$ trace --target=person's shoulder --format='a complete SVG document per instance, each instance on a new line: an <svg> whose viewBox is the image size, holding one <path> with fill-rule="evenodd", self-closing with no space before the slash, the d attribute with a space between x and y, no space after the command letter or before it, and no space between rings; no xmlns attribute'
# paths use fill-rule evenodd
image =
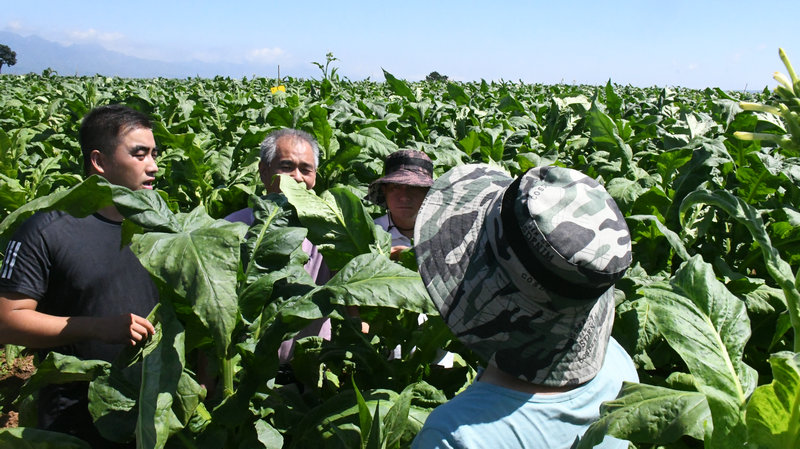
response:
<svg viewBox="0 0 800 449"><path fill-rule="evenodd" d="M16 234L26 234L32 232L40 232L52 226L70 218L74 219L75 218L63 211L54 210L52 211L40 211L35 213L24 221L19 227L16 232Z"/></svg>
<svg viewBox="0 0 800 449"><path fill-rule="evenodd" d="M388 214L387 214L380 217L374 219L374 224L381 226L384 230L387 230L389 226L389 221Z"/></svg>
<svg viewBox="0 0 800 449"><path fill-rule="evenodd" d="M447 448L455 447L453 440L454 434L462 424L456 403L455 398L443 404L438 406L429 414L422 428L415 438L412 445L412 449Z"/></svg>
<svg viewBox="0 0 800 449"><path fill-rule="evenodd" d="M638 382L638 374L634 363L631 357L619 343L612 337L609 341L606 352L606 357L600 372L606 376L612 376L623 381L634 382Z"/></svg>
<svg viewBox="0 0 800 449"><path fill-rule="evenodd" d="M425 426L415 437L412 443L411 449L455 449L460 447L453 439L453 435L451 434L432 427Z"/></svg>
<svg viewBox="0 0 800 449"><path fill-rule="evenodd" d="M461 419L464 414L469 415L473 415L482 411L495 397L496 392L493 388L494 386L481 382L475 381L463 391L457 394L451 399L445 403L435 408L430 414L426 422L426 426L430 425L444 432L449 432L453 431L462 424Z"/></svg>
<svg viewBox="0 0 800 449"><path fill-rule="evenodd" d="M248 225L252 225L254 218L253 209L248 207L249 208L244 208L227 215L224 219L230 222L239 222L244 223Z"/></svg>
<svg viewBox="0 0 800 449"><path fill-rule="evenodd" d="M469 423L495 420L498 414L504 416L508 414L504 409L503 400L497 396L498 389L504 388L476 381L445 403L437 407L429 414L422 428L414 440L412 448L426 449L437 448L463 448L468 440L474 442L476 429ZM473 443L465 446L474 447Z"/></svg>

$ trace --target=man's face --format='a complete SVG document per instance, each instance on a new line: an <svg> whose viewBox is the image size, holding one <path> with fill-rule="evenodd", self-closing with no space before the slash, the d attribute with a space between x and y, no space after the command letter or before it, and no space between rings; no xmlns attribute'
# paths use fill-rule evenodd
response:
<svg viewBox="0 0 800 449"><path fill-rule="evenodd" d="M316 170L314 154L311 145L302 139L291 136L283 136L276 141L276 154L269 166L263 162L259 162L259 170L262 181L267 188L267 193L276 193L280 192L279 178L274 175L287 174L299 183L304 183L309 190L315 186Z"/></svg>
<svg viewBox="0 0 800 449"><path fill-rule="evenodd" d="M118 144L112 155L105 155L97 150L93 152L92 162L94 171L107 179L110 183L126 187L132 190L147 189L152 189L155 173L159 170L156 163L157 151L152 130L145 128L133 128L120 136Z"/></svg>
<svg viewBox="0 0 800 449"><path fill-rule="evenodd" d="M415 222L417 213L428 191L428 187L411 186L399 184L388 183L383 185L383 189L386 200L387 206L391 214L391 217L396 226L403 229L413 229Z"/></svg>

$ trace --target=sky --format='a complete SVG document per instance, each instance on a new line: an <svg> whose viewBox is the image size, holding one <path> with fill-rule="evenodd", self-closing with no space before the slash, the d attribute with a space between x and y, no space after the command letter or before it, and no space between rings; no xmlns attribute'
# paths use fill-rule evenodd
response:
<svg viewBox="0 0 800 449"><path fill-rule="evenodd" d="M262 75L276 77L278 64L282 75L320 78L323 74L312 62L325 62L326 53L333 53L339 76L355 79L383 80L382 68L402 79L419 80L434 71L458 81L500 80L547 84L605 84L609 79L615 84L641 86L719 87L728 90L775 88L774 71L787 72L777 53L781 46L800 68L800 35L797 18L800 8L798 0L724 1L711 0L627 1L468 1L407 0L400 2L360 1L224 1L142 0L132 1L7 1L0 16L0 29L25 36L33 35L64 44L94 44L132 56L159 61L200 61L275 65L275 72Z"/></svg>

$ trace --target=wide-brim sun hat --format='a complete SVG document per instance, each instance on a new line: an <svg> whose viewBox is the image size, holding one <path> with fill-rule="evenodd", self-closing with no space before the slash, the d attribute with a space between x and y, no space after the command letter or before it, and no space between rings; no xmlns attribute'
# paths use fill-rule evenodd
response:
<svg viewBox="0 0 800 449"><path fill-rule="evenodd" d="M486 362L522 380L545 386L573 386L591 380L602 366L613 323L614 311L613 285L624 274L632 259L630 234L624 219L615 202L598 182L578 171L560 167L536 167L515 180L503 171L485 164L457 166L438 178L431 188L418 213L414 235L416 256L422 279L437 309L456 337Z"/></svg>
<svg viewBox="0 0 800 449"><path fill-rule="evenodd" d="M433 183L433 164L431 160L424 152L413 150L398 150L386 157L384 168L384 176L370 183L367 199L372 202L386 208L385 197L381 186L388 183L422 187L430 187Z"/></svg>

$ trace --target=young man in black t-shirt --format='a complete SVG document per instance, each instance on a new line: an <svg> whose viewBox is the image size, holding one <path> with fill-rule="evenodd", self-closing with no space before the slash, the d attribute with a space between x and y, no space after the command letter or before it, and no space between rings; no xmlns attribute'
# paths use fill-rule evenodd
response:
<svg viewBox="0 0 800 449"><path fill-rule="evenodd" d="M52 350L86 359L113 360L124 345L135 345L155 332L153 325L145 318L158 301L157 288L128 246L121 247L121 224L123 217L112 204L83 219L59 211L36 213L17 230L8 245L0 272L0 344L15 344L45 350ZM82 121L80 139L86 175L99 174L110 182L133 190L151 189L157 169L156 160L157 151L149 119L141 113L119 104L95 108ZM74 434L91 443L93 447L112 447L111 443L101 439L93 425L87 408L86 383L51 386L39 392L39 428Z"/></svg>

